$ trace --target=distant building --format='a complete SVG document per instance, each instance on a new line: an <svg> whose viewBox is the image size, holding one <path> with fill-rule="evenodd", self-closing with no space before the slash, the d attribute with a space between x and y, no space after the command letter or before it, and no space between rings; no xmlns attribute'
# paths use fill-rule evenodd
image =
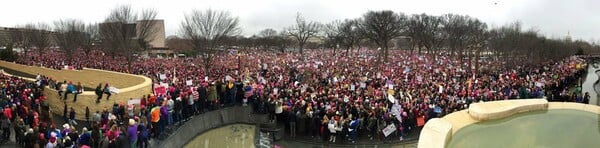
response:
<svg viewBox="0 0 600 148"><path fill-rule="evenodd" d="M11 44L13 44L13 46L22 46L17 44L19 43L13 43L14 40L12 39L15 34L11 34L14 32L19 33L15 35L20 35L21 40L22 39L25 39L25 34L23 33L27 33L29 31L34 31L31 29L24 28L6 27L0 27L0 47L5 47ZM49 37L50 45L56 45L56 43L55 36L56 32L49 30L44 30L44 32L49 33L51 34L47 37ZM28 45L33 47L36 45Z"/></svg>
<svg viewBox="0 0 600 148"><path fill-rule="evenodd" d="M139 29L140 31L141 25L139 25L144 23L142 22L150 22L151 26L152 34L149 36L153 39L149 42L151 48L164 48L166 47L165 44L166 43L165 36L164 21L162 20L139 20L141 21L137 21L136 26L137 34L140 34Z"/></svg>
<svg viewBox="0 0 600 148"><path fill-rule="evenodd" d="M147 55L153 55L160 54L169 55L173 52L167 48L165 44L166 44L164 24L164 20L140 20L135 23L124 24L117 22L119 24L111 23L101 23L99 28L102 36L103 30L110 29L107 27L114 27L112 26L121 27L125 32L125 37L132 39L139 39L142 33L142 29L140 29L146 25L150 25L150 33L148 37L150 38L148 44L149 49L140 54ZM106 36L108 35L103 35Z"/></svg>
<svg viewBox="0 0 600 148"><path fill-rule="evenodd" d="M101 36L105 36L110 37L110 34L103 34L104 30L110 29L110 27L122 27L122 29L125 33L126 38L135 39L139 39L142 33L140 28L142 28L144 24L150 22L151 27L150 36L149 34L150 39L149 46L151 49L158 48L165 48L165 37L164 20L140 20L135 23L124 24L120 22L115 22L101 23L99 27Z"/></svg>

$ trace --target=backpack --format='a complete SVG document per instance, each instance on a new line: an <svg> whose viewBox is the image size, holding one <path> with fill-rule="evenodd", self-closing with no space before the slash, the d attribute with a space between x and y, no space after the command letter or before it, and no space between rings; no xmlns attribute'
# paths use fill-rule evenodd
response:
<svg viewBox="0 0 600 148"><path fill-rule="evenodd" d="M138 128L139 128L140 132L139 136L144 139L148 138L149 134L148 130L146 129L145 125L140 124Z"/></svg>

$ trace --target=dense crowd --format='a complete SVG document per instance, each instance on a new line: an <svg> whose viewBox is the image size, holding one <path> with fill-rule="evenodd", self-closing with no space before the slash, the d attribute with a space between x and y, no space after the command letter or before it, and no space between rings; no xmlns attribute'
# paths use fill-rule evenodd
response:
<svg viewBox="0 0 600 148"><path fill-rule="evenodd" d="M434 55L428 54L414 54L403 51L391 51L389 63L376 64L376 51L366 50L359 50L344 54L336 54L328 50L310 50L304 53L304 62L298 53L277 53L251 50L223 51L215 56L208 72L203 66L202 58L137 58L129 66L124 57L107 55L99 51L85 53L78 51L80 56L70 62L64 61L63 55L58 50L50 50L41 57L30 55L20 59L18 63L62 69L66 66L77 70L83 67L110 70L149 76L155 84L154 88L166 88L165 93L141 94L140 104L133 105L115 104L112 110L97 111L92 117L91 134L92 139L89 146L97 147L104 138L110 147L120 136L133 146L140 146L147 143L148 138L164 135L165 129L187 120L197 114L235 104L251 104L257 112L269 113L272 120L277 120L286 124L290 137L295 137L296 133L320 137L331 142L348 140L354 142L360 133L376 139L385 140L394 137L402 139L402 135L421 126L429 119L467 108L470 103L476 102L512 99L541 98L546 97L550 100L584 101L586 97L576 93L572 95L567 93L572 84L578 84L579 79L585 70L585 61L578 57L570 57L560 61L552 61L538 65L526 65L508 68L492 58L480 60L481 70L473 71L464 60L444 53ZM96 91L100 98L103 93L98 94L99 85ZM131 126L126 126L127 121L131 121Z"/></svg>

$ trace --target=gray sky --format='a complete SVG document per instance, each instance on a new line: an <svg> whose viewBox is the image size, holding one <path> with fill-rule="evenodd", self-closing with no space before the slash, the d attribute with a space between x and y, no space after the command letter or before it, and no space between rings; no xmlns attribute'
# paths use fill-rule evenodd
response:
<svg viewBox="0 0 600 148"><path fill-rule="evenodd" d="M464 14L478 18L487 23L489 27L499 26L516 21L521 21L526 29L532 27L551 38L563 38L569 31L573 39L581 39L589 41L596 41L600 39L600 11L600 1L596 0L11 0L1 2L0 15L0 26L7 27L34 22L43 22L50 23L55 20L70 18L80 19L86 22L101 22L108 14L111 9L121 4L130 4L136 11L145 8L153 8L158 10L158 18L165 20L166 36L177 34L184 14L194 9L202 10L210 8L230 11L234 16L239 16L243 30L242 34L248 36L256 33L265 28L273 28L278 31L293 24L295 15L298 11L309 20L327 23L336 19L357 18L369 10L391 10L408 14L423 13L438 15L449 13Z"/></svg>

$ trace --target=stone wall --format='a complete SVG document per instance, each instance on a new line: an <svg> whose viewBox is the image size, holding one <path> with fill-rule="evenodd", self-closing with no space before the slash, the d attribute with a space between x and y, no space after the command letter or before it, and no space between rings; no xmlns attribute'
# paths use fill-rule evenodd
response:
<svg viewBox="0 0 600 148"><path fill-rule="evenodd" d="M471 104L468 110L464 110L452 113L441 118L435 118L426 123L420 134L418 148L445 148L448 143L451 139L453 134L462 128L472 124L487 120L492 120L504 118L519 113L540 110L563 109L570 109L590 112L600 115L600 106L577 103L561 102L547 102L546 99L525 99L523 100L511 100L479 103Z"/></svg>
<svg viewBox="0 0 600 148"><path fill-rule="evenodd" d="M544 110L548 108L548 101L545 99L522 99L520 100L507 100L497 101L478 103L474 103L469 106L468 111L469 115L475 119L482 121L487 120L491 120L505 118L509 116L523 112L526 112L538 110Z"/></svg>
<svg viewBox="0 0 600 148"><path fill-rule="evenodd" d="M161 141L158 145L158 147L182 147L198 135L210 130L216 128L226 125L237 123L255 124L264 123L268 121L265 115L260 115L252 114L251 107L246 107L236 106L213 111L203 114L195 116L190 120L180 127L170 136L166 139ZM259 127L255 127L258 129Z"/></svg>

